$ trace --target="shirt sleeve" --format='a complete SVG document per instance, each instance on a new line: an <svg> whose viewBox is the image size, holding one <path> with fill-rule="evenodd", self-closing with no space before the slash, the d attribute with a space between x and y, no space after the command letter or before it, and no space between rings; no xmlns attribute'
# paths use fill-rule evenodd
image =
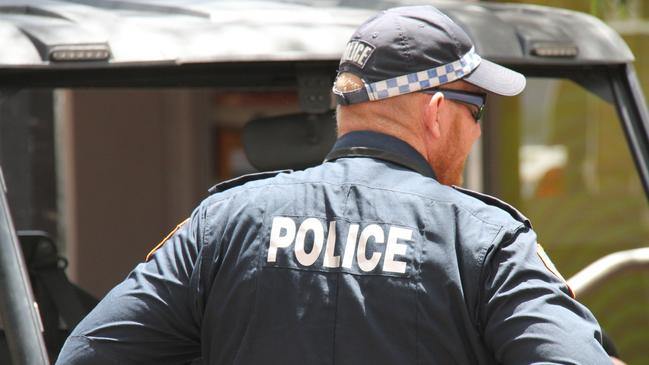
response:
<svg viewBox="0 0 649 365"><path fill-rule="evenodd" d="M611 360L605 352L601 344L601 330L596 320L587 308L572 298L566 283L548 268L537 252L536 234L530 229L521 227L515 233L502 235L500 240L486 256L482 276L484 288L480 311L481 325L485 342L492 350L497 360L503 364L612 364Z"/></svg>
<svg viewBox="0 0 649 365"><path fill-rule="evenodd" d="M177 228L144 263L139 264L124 281L114 288L74 330L64 345L56 364L66 365L85 364L101 365L108 364L187 364L200 356L200 315L196 264L200 250L199 243L201 239L201 216L200 208Z"/></svg>

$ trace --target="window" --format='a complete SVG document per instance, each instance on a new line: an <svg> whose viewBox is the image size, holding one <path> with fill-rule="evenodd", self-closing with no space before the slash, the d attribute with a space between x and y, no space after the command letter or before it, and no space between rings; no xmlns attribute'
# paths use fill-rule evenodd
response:
<svg viewBox="0 0 649 365"><path fill-rule="evenodd" d="M529 78L526 91L516 98L494 98L489 102L493 111L483 125L485 137L485 189L511 202L530 219L541 243L563 275L568 278L598 258L617 251L647 246L649 239L649 207L614 106L573 82L565 79ZM644 362L648 359L645 345L649 340L649 273L628 273L617 277L595 291L579 298L593 311L604 329L613 338L625 360L631 363Z"/></svg>

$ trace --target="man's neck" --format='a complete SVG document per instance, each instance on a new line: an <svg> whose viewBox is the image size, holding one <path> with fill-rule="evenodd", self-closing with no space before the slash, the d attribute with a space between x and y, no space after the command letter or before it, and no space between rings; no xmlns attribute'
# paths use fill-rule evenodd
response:
<svg viewBox="0 0 649 365"><path fill-rule="evenodd" d="M357 125L353 125L352 128L344 128L339 126L338 135L341 136L354 131L370 131L385 134L394 137L403 141L410 145L413 148L430 164L431 162L424 146L424 144L421 138L421 133L416 133L412 131L409 131L404 128L392 127L386 127L389 121L386 123L378 123L375 125L370 125L370 123L363 123L365 126ZM382 127L377 127L378 125Z"/></svg>

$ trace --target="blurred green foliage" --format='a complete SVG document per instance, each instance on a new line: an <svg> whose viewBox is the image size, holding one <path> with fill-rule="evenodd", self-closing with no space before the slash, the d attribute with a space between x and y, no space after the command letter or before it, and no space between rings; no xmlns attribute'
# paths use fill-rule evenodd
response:
<svg viewBox="0 0 649 365"><path fill-rule="evenodd" d="M517 153L531 132L525 129L525 118L539 118L525 114L530 101L523 97L497 99L489 106L497 110L498 121L488 121L500 134L502 149L499 160L490 162L501 164L500 186L495 188L503 198L518 206L520 210L530 218L542 244L564 276L568 278L593 261L607 254L622 250L649 246L649 207L626 142L625 137L614 107L589 94L570 81L561 81L551 85L553 98L543 99L549 111L545 119L547 135L543 144L547 146L560 146L566 153L567 163L547 173L538 183L532 195L523 192L521 152ZM616 343L624 360L630 365L649 363L649 273L627 273L612 280L595 292L580 298L591 310ZM598 17L620 33L636 57L635 66L646 100L649 87L649 1L637 0L515 0L511 2L554 6L589 13ZM540 86L531 81L529 89Z"/></svg>

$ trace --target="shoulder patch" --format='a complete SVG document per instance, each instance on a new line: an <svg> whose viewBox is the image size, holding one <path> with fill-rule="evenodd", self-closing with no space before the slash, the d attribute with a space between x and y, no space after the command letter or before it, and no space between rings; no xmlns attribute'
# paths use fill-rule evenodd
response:
<svg viewBox="0 0 649 365"><path fill-rule="evenodd" d="M261 172L248 174L244 175L228 180L218 183L208 190L210 195L228 190L237 186L239 186L251 181L260 180L273 177L282 173L289 173L294 171L292 170L286 169L284 170L280 170Z"/></svg>
<svg viewBox="0 0 649 365"><path fill-rule="evenodd" d="M163 246L166 241L170 238L185 224L191 219L187 217L187 219L178 224L170 233L151 250L147 255L145 259L145 261L149 261L151 257L159 248Z"/></svg>
<svg viewBox="0 0 649 365"><path fill-rule="evenodd" d="M528 218L515 208L509 204L495 197L460 187L456 186L451 186L456 190L479 200L483 202L488 205L495 206L505 211L509 214L516 220L525 224L528 228L532 228L531 223Z"/></svg>
<svg viewBox="0 0 649 365"><path fill-rule="evenodd" d="M553 263L541 245L541 244L537 243L537 254L543 263L546 268L553 274L566 284L567 287L572 298L575 298L575 295L572 289Z"/></svg>

